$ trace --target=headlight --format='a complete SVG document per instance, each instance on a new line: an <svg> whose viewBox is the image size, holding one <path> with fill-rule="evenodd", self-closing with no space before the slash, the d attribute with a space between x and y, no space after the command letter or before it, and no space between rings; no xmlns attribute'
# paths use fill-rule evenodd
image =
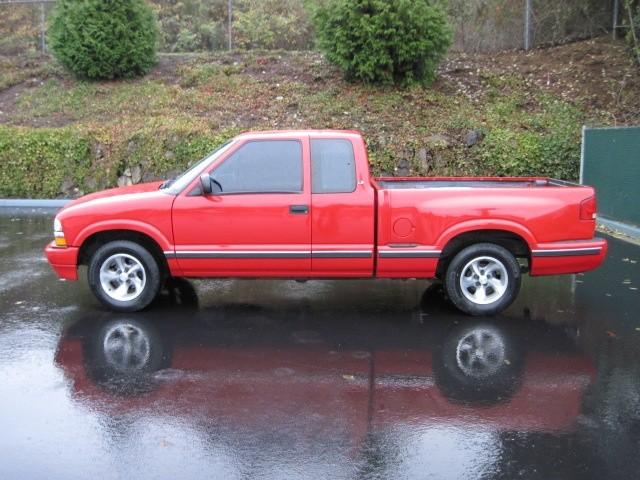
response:
<svg viewBox="0 0 640 480"><path fill-rule="evenodd" d="M58 247L67 247L66 239L64 233L62 229L62 225L59 219L56 217L54 220L54 235L55 245Z"/></svg>

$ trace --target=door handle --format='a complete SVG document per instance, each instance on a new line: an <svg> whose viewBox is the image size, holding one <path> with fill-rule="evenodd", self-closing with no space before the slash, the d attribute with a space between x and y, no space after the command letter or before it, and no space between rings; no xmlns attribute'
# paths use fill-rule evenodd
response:
<svg viewBox="0 0 640 480"><path fill-rule="evenodd" d="M290 214L299 214L297 215L304 214L308 214L309 210L309 206L307 205L290 205L289 210Z"/></svg>

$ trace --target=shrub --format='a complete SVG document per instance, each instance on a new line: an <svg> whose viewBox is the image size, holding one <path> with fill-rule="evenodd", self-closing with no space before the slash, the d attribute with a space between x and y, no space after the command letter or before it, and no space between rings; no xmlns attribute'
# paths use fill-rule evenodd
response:
<svg viewBox="0 0 640 480"><path fill-rule="evenodd" d="M450 46L452 35L446 13L438 2L426 0L329 0L326 4L317 8L314 15L319 45L329 60L343 69L348 79L361 81L366 83L403 84L434 80L436 68Z"/></svg>
<svg viewBox="0 0 640 480"><path fill-rule="evenodd" d="M155 17L149 6L142 0L58 0L53 12L49 33L50 47L57 59L68 69L79 77L91 79L110 79L142 75L149 71L154 64L157 33Z"/></svg>

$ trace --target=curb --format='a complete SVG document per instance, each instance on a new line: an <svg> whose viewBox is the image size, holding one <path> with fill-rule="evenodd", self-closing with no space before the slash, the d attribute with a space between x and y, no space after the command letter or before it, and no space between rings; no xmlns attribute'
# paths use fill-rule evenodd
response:
<svg viewBox="0 0 640 480"><path fill-rule="evenodd" d="M55 200L47 199L0 199L0 208L58 208L62 207L71 201L70 199L59 199Z"/></svg>
<svg viewBox="0 0 640 480"><path fill-rule="evenodd" d="M4 217L9 216L49 216L53 215L64 206L72 200L68 199L59 199L55 200L47 199L0 199L0 216Z"/></svg>
<svg viewBox="0 0 640 480"><path fill-rule="evenodd" d="M635 242L640 242L640 228L634 225L605 218L598 216L597 219L597 223L598 229L603 230L608 233L612 232L630 239Z"/></svg>

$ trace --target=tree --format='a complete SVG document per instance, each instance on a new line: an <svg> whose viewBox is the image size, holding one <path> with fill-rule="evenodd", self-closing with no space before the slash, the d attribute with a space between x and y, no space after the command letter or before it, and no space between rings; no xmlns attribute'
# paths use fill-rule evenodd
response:
<svg viewBox="0 0 640 480"><path fill-rule="evenodd" d="M442 2L425 0L329 0L315 10L314 16L319 46L325 53L328 59L342 68L347 78L367 83L402 84L432 81L435 77L435 70L451 44L452 34Z"/></svg>
<svg viewBox="0 0 640 480"><path fill-rule="evenodd" d="M142 0L58 0L54 9L49 30L49 39L51 50L62 65L79 77L91 79L101 79L125 78L146 74L156 62L157 27L155 17L150 7Z"/></svg>

